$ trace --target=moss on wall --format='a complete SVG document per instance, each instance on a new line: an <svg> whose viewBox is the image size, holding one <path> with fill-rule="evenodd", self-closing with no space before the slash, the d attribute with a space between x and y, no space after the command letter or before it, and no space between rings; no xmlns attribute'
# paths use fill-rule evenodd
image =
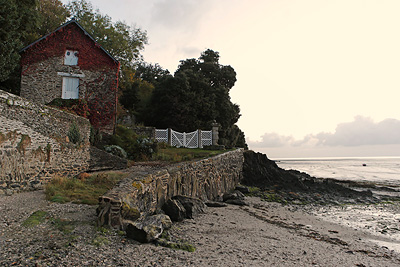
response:
<svg viewBox="0 0 400 267"><path fill-rule="evenodd" d="M24 155L25 155L27 147L31 144L31 139L28 135L24 134L22 134L21 139L17 146L17 150Z"/></svg>

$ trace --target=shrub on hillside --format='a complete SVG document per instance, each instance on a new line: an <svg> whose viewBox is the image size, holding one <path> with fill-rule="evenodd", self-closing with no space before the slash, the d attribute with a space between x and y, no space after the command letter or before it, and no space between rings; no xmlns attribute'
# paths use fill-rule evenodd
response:
<svg viewBox="0 0 400 267"><path fill-rule="evenodd" d="M119 146L115 145L110 145L112 146L105 146L105 151L112 154L122 158L127 158L127 154L125 150Z"/></svg>
<svg viewBox="0 0 400 267"><path fill-rule="evenodd" d="M145 137L139 136L132 130L122 126L117 126L115 134L112 136L111 141L112 144L120 147L125 150L129 159L136 160L147 160L152 158L152 155L158 151L158 146L156 141L150 139Z"/></svg>

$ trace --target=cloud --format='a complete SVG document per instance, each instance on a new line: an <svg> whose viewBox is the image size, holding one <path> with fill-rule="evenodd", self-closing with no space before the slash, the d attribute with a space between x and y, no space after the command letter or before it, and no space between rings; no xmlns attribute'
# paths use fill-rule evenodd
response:
<svg viewBox="0 0 400 267"><path fill-rule="evenodd" d="M263 135L261 141L248 141L249 147L262 148L291 147L325 147L342 146L349 147L375 145L391 145L400 144L400 120L392 119L386 119L380 122L375 122L370 118L361 116L357 116L352 122L338 124L334 133L330 133L322 132L314 135L310 134L299 140L295 140L292 136L286 136L275 133L267 133Z"/></svg>
<svg viewBox="0 0 400 267"><path fill-rule="evenodd" d="M380 122L376 123L370 118L359 116L357 116L353 122L339 124L334 133L320 133L315 136L319 141L319 145L332 146L350 146L375 145L400 144L400 121L395 119L386 119Z"/></svg>
<svg viewBox="0 0 400 267"><path fill-rule="evenodd" d="M152 23L158 26L160 25L169 30L172 31L180 30L186 32L194 32L197 28L198 24L201 20L207 10L207 6L212 5L212 1L208 0L203 1L189 0L162 0L160 1L156 1L153 5L151 17L152 17Z"/></svg>
<svg viewBox="0 0 400 267"><path fill-rule="evenodd" d="M252 141L248 140L248 143L250 147L282 147L292 143L294 140L292 136L286 136L280 135L276 133L265 133L261 138L263 139L260 141Z"/></svg>

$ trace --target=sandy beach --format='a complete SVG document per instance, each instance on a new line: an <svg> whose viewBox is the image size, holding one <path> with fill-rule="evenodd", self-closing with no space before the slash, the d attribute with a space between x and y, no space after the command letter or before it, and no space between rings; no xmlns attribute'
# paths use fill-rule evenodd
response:
<svg viewBox="0 0 400 267"><path fill-rule="evenodd" d="M0 265L5 266L400 266L400 255L385 243L396 244L396 238L392 239L389 232L378 234L366 231L355 225L346 225L346 221L357 221L357 218L350 219L351 211L346 211L338 217L350 216L345 220L333 220L336 208L325 207L325 211L319 207L282 205L278 203L265 202L253 197L245 198L249 205L240 207L232 205L219 208L208 208L206 213L192 220L175 223L169 233L173 237L183 239L197 247L195 252L169 249L151 244L142 244L128 239L119 232L105 229L100 229L95 226L95 206L51 203L45 200L43 190L0 197ZM35 210L48 211L47 219L37 227L23 227L22 222ZM359 206L367 210L376 209L374 214L379 214L381 207L375 205L367 206ZM71 226L68 231L58 225L60 221Z"/></svg>

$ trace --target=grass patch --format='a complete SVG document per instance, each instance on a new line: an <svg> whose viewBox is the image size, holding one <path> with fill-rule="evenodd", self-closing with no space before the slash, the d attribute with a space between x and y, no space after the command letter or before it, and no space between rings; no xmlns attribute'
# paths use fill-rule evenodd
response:
<svg viewBox="0 0 400 267"><path fill-rule="evenodd" d="M177 162L190 161L190 160L206 158L218 155L224 153L228 150L216 150L196 149L184 148L166 147L168 148L163 148L158 150L157 154L155 154L153 158L156 160L166 161L171 162Z"/></svg>
<svg viewBox="0 0 400 267"><path fill-rule="evenodd" d="M109 240L105 237L100 235L101 236L96 236L92 241L92 245L97 246L95 247L99 247L109 244Z"/></svg>
<svg viewBox="0 0 400 267"><path fill-rule="evenodd" d="M27 227L33 227L38 225L45 221L46 217L48 213L44 211L39 210L34 212L22 223L22 226Z"/></svg>
<svg viewBox="0 0 400 267"><path fill-rule="evenodd" d="M186 241L179 239L172 241L171 238L170 234L166 231L164 231L161 235L159 239L156 240L156 245L157 245L173 249L178 250L182 250L190 252L194 252L196 250L195 246L194 246Z"/></svg>
<svg viewBox="0 0 400 267"><path fill-rule="evenodd" d="M261 189L257 187L253 186L245 186L249 189L249 193L248 193L245 195L252 196L258 196L261 191Z"/></svg>
<svg viewBox="0 0 400 267"><path fill-rule="evenodd" d="M182 250L190 252L195 252L196 248L192 245L185 241L174 242L166 240L167 239L158 239L157 241L157 245L173 249L178 250Z"/></svg>
<svg viewBox="0 0 400 267"><path fill-rule="evenodd" d="M52 224L60 231L65 234L69 234L70 233L75 229L76 223L77 222L71 221L70 221L62 219L57 218L51 220Z"/></svg>
<svg viewBox="0 0 400 267"><path fill-rule="evenodd" d="M85 204L94 205L98 204L98 198L103 195L109 190L113 188L115 184L127 176L127 174L122 172L105 172L102 173L90 175L84 179L60 177L55 177L47 184L45 189L46 197L48 200L59 203L71 202L79 204Z"/></svg>
<svg viewBox="0 0 400 267"><path fill-rule="evenodd" d="M97 247L101 247L102 246L107 245L111 242L107 239L106 235L110 234L111 232L112 231L108 228L102 227L97 227L97 232L98 232L95 237L92 241L91 244Z"/></svg>
<svg viewBox="0 0 400 267"><path fill-rule="evenodd" d="M262 200L269 202L276 202L284 204L287 204L287 201L280 196L280 195L272 193L268 193L264 192L261 197L261 201Z"/></svg>

